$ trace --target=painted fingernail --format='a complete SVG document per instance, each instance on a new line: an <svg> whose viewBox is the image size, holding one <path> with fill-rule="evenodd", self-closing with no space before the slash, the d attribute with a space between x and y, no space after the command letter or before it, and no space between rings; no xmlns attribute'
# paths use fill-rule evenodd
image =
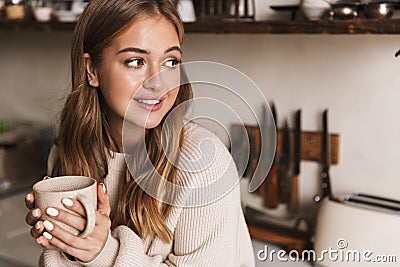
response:
<svg viewBox="0 0 400 267"><path fill-rule="evenodd" d="M46 176L42 179L45 180L51 178L48 176Z"/></svg>
<svg viewBox="0 0 400 267"><path fill-rule="evenodd" d="M35 225L36 226L34 226L36 230L39 230L41 227L39 220Z"/></svg>
<svg viewBox="0 0 400 267"><path fill-rule="evenodd" d="M53 238L52 235L47 232L44 232L43 235L46 239L51 240Z"/></svg>
<svg viewBox="0 0 400 267"><path fill-rule="evenodd" d="M32 210L32 216L35 217L39 217L39 209L36 209Z"/></svg>
<svg viewBox="0 0 400 267"><path fill-rule="evenodd" d="M44 221L43 224L46 230L51 231L54 229L54 225L50 222L48 221Z"/></svg>
<svg viewBox="0 0 400 267"><path fill-rule="evenodd" d="M30 202L32 199L32 194L30 193L28 193L25 198L27 202Z"/></svg>
<svg viewBox="0 0 400 267"><path fill-rule="evenodd" d="M36 242L39 244L41 244L39 237L38 239L37 237Z"/></svg>
<svg viewBox="0 0 400 267"><path fill-rule="evenodd" d="M46 209L46 213L51 216L57 216L59 214L58 210L57 210L54 208L50 208L52 207Z"/></svg>
<svg viewBox="0 0 400 267"><path fill-rule="evenodd" d="M107 193L107 189L104 183L100 183L102 187L103 193Z"/></svg>
<svg viewBox="0 0 400 267"><path fill-rule="evenodd" d="M63 200L62 198L62 202L65 206L72 207L73 205L73 201L72 200L68 198L64 198Z"/></svg>

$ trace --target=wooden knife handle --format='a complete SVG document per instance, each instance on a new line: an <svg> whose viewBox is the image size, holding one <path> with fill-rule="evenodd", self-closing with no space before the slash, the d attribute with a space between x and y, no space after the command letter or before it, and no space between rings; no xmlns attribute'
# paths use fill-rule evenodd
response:
<svg viewBox="0 0 400 267"><path fill-rule="evenodd" d="M278 193L279 188L277 176L277 165L273 164L268 174L267 179L264 183L265 188L264 189L264 194L263 198L264 206L267 208L276 208L278 205L278 199L279 191Z"/></svg>
<svg viewBox="0 0 400 267"><path fill-rule="evenodd" d="M299 180L298 176L293 176L291 180L290 190L289 201L289 210L292 214L296 214L298 210L299 202Z"/></svg>

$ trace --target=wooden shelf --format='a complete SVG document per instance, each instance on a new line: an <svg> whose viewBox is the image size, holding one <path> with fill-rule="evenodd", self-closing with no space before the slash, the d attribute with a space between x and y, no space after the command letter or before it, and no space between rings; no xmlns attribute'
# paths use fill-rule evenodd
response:
<svg viewBox="0 0 400 267"><path fill-rule="evenodd" d="M185 23L185 29L186 33L201 33L224 34L400 34L400 19L374 20L376 19L357 19L355 20L322 20L318 21L296 20L257 21L233 20L203 20L192 23ZM19 31L71 31L75 28L75 23L65 23L53 21L46 23L42 23L31 21L12 22L8 21L0 21L0 31L4 30Z"/></svg>
<svg viewBox="0 0 400 267"><path fill-rule="evenodd" d="M23 21L8 21L0 20L0 31L6 30L7 31L73 31L75 26L75 22L67 23L55 21L45 22L27 21L29 20Z"/></svg>
<svg viewBox="0 0 400 267"><path fill-rule="evenodd" d="M257 22L241 21L220 21L214 20L204 21L200 21L193 23L185 23L185 29L187 33L209 33L230 34L235 33L244 34L248 33L249 34L400 34L400 19L377 20L373 19L358 19L354 20L329 20L311 21L303 20L261 21Z"/></svg>

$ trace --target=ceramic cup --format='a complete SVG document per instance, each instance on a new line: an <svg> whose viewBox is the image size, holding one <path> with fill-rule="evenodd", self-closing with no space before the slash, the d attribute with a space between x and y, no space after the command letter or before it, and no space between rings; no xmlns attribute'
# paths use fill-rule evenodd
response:
<svg viewBox="0 0 400 267"><path fill-rule="evenodd" d="M33 189L35 198L36 206L42 210L42 215L41 219L50 221L56 224L65 230L73 234L85 238L94 230L96 216L95 209L97 206L97 183L95 179L82 176L61 176L40 181L33 185ZM45 212L48 207L54 207L65 210L71 213L75 213L70 210L67 210L61 202L63 198L75 198L81 202L85 209L87 217L87 223L85 229L81 234L77 229L58 221L49 216Z"/></svg>

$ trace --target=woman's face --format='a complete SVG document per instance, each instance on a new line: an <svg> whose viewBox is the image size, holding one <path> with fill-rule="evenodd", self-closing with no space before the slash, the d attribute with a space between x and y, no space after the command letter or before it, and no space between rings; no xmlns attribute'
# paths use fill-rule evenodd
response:
<svg viewBox="0 0 400 267"><path fill-rule="evenodd" d="M178 65L181 60L181 51L178 35L173 25L166 18L161 17L143 18L134 23L108 47L104 50L102 62L99 66L92 68L96 76L91 82L93 86L99 86L106 103L106 111L113 128L121 129L123 120L126 112L126 120L135 125L147 129L156 127L173 105L176 99L179 89L180 74Z"/></svg>

